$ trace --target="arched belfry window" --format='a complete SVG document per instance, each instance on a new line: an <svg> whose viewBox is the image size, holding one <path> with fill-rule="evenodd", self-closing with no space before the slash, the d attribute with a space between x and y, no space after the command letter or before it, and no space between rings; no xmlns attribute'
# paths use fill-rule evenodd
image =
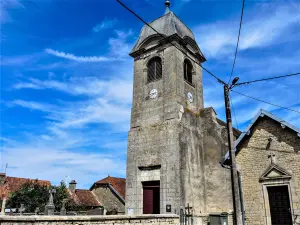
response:
<svg viewBox="0 0 300 225"><path fill-rule="evenodd" d="M162 61L160 57L155 57L151 59L148 64L148 82L151 82L162 78Z"/></svg>
<svg viewBox="0 0 300 225"><path fill-rule="evenodd" d="M192 83L193 67L190 61L186 59L184 61L184 78L188 83L192 84Z"/></svg>

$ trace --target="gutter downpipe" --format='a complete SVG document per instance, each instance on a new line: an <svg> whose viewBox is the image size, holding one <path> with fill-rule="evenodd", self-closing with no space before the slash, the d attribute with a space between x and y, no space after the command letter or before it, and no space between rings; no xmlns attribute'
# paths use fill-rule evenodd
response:
<svg viewBox="0 0 300 225"><path fill-rule="evenodd" d="M243 195L241 175L239 171L237 171L238 175L239 190L240 192L241 208L242 214L242 219L243 225L245 225L245 215L244 200Z"/></svg>

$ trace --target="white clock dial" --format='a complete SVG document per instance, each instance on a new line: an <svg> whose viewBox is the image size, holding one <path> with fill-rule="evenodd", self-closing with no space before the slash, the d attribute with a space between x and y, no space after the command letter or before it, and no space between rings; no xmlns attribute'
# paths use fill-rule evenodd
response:
<svg viewBox="0 0 300 225"><path fill-rule="evenodd" d="M149 96L151 99L155 99L157 96L157 90L156 89L152 89L150 92Z"/></svg>
<svg viewBox="0 0 300 225"><path fill-rule="evenodd" d="M187 95L188 100L191 104L193 101L193 97L192 93L188 92Z"/></svg>

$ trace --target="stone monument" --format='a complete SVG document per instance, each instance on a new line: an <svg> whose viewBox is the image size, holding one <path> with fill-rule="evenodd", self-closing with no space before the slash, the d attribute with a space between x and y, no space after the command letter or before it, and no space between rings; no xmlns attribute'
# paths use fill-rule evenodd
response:
<svg viewBox="0 0 300 225"><path fill-rule="evenodd" d="M45 210L44 215L54 215L55 206L54 205L53 198L53 194L57 192L56 191L53 187L53 189L49 190L49 199L47 205L45 206Z"/></svg>

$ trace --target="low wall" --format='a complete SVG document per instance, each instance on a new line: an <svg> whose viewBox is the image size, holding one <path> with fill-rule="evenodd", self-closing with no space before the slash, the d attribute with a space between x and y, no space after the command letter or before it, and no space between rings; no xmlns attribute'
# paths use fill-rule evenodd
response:
<svg viewBox="0 0 300 225"><path fill-rule="evenodd" d="M165 215L159 214L161 215L146 215L132 216L122 215L100 216L0 216L0 224L3 225L103 225L127 225L131 224L152 225L179 225L179 217L176 215Z"/></svg>

